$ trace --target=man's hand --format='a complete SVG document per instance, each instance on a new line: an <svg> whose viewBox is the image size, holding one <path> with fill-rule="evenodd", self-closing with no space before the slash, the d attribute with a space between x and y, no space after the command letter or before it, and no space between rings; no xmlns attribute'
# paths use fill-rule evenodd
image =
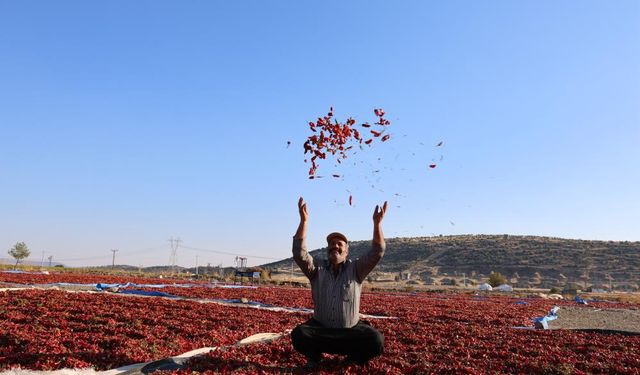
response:
<svg viewBox="0 0 640 375"><path fill-rule="evenodd" d="M373 215L373 221L375 225L377 225L381 223L383 219L386 212L387 206L387 201L385 201L381 209L377 204L376 206Z"/></svg>
<svg viewBox="0 0 640 375"><path fill-rule="evenodd" d="M294 238L298 239L302 239L306 237L306 230L308 217L307 206L302 197L300 197L298 202L298 206L300 218L300 222L295 235L294 234Z"/></svg>
<svg viewBox="0 0 640 375"><path fill-rule="evenodd" d="M387 207L387 202L385 201L381 208L377 204L374 210L373 217L373 237L371 250L359 259L357 260L356 267L356 271L358 282L362 282L366 277L374 268L382 258L384 254L386 246L382 229L382 221L386 213Z"/></svg>
<svg viewBox="0 0 640 375"><path fill-rule="evenodd" d="M313 258L309 254L307 250L305 241L308 216L307 207L302 197L300 197L298 201L298 207L300 218L300 222L294 236L292 252L294 261L296 262L306 276L311 280L315 277L316 271Z"/></svg>
<svg viewBox="0 0 640 375"><path fill-rule="evenodd" d="M308 215L306 203L302 197L300 197L298 203L299 212L300 216L300 220L301 224L302 222L306 223L308 219Z"/></svg>

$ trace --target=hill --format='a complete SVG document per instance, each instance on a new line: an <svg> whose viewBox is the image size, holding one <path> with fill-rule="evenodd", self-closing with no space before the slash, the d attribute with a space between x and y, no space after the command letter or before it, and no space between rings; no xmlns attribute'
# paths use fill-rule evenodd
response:
<svg viewBox="0 0 640 375"><path fill-rule="evenodd" d="M418 279L427 284L432 283L435 278L464 276L469 279L481 281L494 271L505 275L512 285L524 287L562 287L573 282L605 289L611 285L628 289L637 289L640 284L640 242L616 241L593 241L534 236L490 235L460 235L448 236L386 239L387 251L372 277L382 273L393 274L410 273L412 279ZM354 260L370 248L370 241L355 241L350 243L350 257ZM290 269L292 257L284 260L263 265L263 267L273 269ZM326 259L325 248L311 251L314 258Z"/></svg>
<svg viewBox="0 0 640 375"><path fill-rule="evenodd" d="M25 266L62 266L63 264L59 262L54 261L52 262L47 261L49 260L43 261L34 261L26 259L22 259L19 264ZM0 258L0 264L5 265L15 265L15 259L11 258Z"/></svg>

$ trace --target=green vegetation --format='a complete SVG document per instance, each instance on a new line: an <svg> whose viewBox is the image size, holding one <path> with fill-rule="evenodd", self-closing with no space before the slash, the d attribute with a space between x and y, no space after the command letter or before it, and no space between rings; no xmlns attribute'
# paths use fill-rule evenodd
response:
<svg viewBox="0 0 640 375"><path fill-rule="evenodd" d="M498 272L492 272L489 277L488 283L493 287L496 287L500 285L506 284L507 282L506 278L500 273Z"/></svg>
<svg viewBox="0 0 640 375"><path fill-rule="evenodd" d="M26 244L23 242L17 242L8 252L16 261L15 267L16 266L17 266L21 260L26 258L30 255L30 251Z"/></svg>

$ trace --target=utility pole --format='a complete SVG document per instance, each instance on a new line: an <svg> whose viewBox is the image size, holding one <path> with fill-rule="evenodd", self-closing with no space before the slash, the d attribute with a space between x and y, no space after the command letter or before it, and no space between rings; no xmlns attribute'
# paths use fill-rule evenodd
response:
<svg viewBox="0 0 640 375"><path fill-rule="evenodd" d="M466 287L466 273L463 273L463 282L465 289Z"/></svg>
<svg viewBox="0 0 640 375"><path fill-rule="evenodd" d="M113 251L112 264L112 270L114 269L115 265L115 255L118 250L119 249L111 249L112 253Z"/></svg>
<svg viewBox="0 0 640 375"><path fill-rule="evenodd" d="M172 274L175 274L175 269L177 258L177 250L179 246L179 245L182 241L179 237L175 240L172 235L169 240L171 247L171 254L170 259Z"/></svg>
<svg viewBox="0 0 640 375"><path fill-rule="evenodd" d="M197 254L195 260L196 268L195 266L196 270L196 276L197 278L199 274L198 269L198 256Z"/></svg>
<svg viewBox="0 0 640 375"><path fill-rule="evenodd" d="M237 268L241 271L245 271L247 264L247 259L246 257L242 257L236 256L235 263L236 261L236 268Z"/></svg>
<svg viewBox="0 0 640 375"><path fill-rule="evenodd" d="M52 260L53 256L49 256L48 258L49 262L49 267L53 266L52 265Z"/></svg>
<svg viewBox="0 0 640 375"><path fill-rule="evenodd" d="M45 255L45 251L42 251L42 254L41 267L42 268L44 264Z"/></svg>

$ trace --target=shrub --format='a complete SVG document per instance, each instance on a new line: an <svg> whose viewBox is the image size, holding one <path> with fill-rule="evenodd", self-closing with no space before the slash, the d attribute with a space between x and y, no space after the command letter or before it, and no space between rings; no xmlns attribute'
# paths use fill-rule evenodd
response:
<svg viewBox="0 0 640 375"><path fill-rule="evenodd" d="M506 277L501 274L502 273L496 272L492 272L490 273L488 282L492 287L496 287L500 285L508 283L507 282Z"/></svg>
<svg viewBox="0 0 640 375"><path fill-rule="evenodd" d="M408 285L404 286L404 291L408 293L414 292L415 290L415 288L411 285Z"/></svg>
<svg viewBox="0 0 640 375"><path fill-rule="evenodd" d="M264 269L260 271L260 279L263 281L271 280L271 271L269 270Z"/></svg>

